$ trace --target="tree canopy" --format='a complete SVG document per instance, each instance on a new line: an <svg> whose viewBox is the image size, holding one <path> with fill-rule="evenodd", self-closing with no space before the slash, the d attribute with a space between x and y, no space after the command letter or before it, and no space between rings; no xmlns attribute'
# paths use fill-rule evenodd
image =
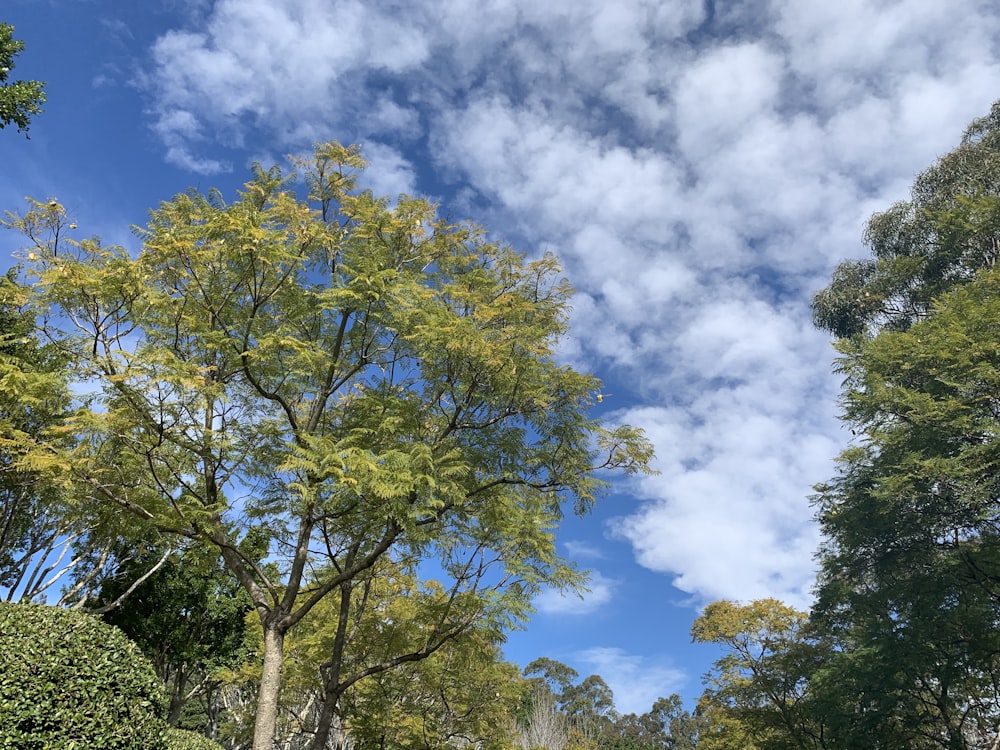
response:
<svg viewBox="0 0 1000 750"><path fill-rule="evenodd" d="M552 530L566 507L585 513L605 485L598 470L645 471L652 450L640 432L627 426L607 429L588 413L601 383L556 361L555 346L566 329L570 290L551 256L529 260L470 225L445 222L425 200L402 195L395 203L354 188L363 160L356 148L321 144L294 176L260 167L231 204L219 192L181 194L153 211L138 253L73 236L64 209L56 203L31 202L28 212L7 218L30 242L24 256L34 272L31 299L43 332L71 362L76 383L93 386L59 432L72 432L72 446L41 440L23 461L83 502L114 508L152 529L214 549L251 599L263 634L263 665L256 711L255 750L270 748L275 725L285 635L329 596L335 600L341 630L324 671L326 690L314 747L321 748L344 691L352 602L380 572L432 560L441 595L433 603L435 616L422 637L365 668L355 681L430 655L448 638L481 621L501 630L521 623L540 585L575 586L581 576L555 552ZM264 534L271 564L263 566L245 542Z"/></svg>
<svg viewBox="0 0 1000 750"><path fill-rule="evenodd" d="M972 122L958 147L916 178L912 199L872 218L866 233L874 258L840 265L829 287L817 295L814 308L817 323L839 337L837 370L844 375L843 418L860 438L840 456L836 478L817 487L815 501L825 541L819 556L822 567L812 620L837 646L812 682L831 723L831 747L966 748L994 746L1000 721L1000 643L997 639L1000 572L997 470L1000 384L1000 276L995 266L1000 230L1000 102L987 117Z"/></svg>
<svg viewBox="0 0 1000 750"><path fill-rule="evenodd" d="M899 202L870 218L864 236L872 257L839 264L829 285L815 296L813 307L815 324L841 338L882 329L903 330L931 313L934 300L949 289L971 280L979 269L993 266L1000 254L1000 102L995 103L989 114L970 123L959 145L915 178L910 201Z"/></svg>

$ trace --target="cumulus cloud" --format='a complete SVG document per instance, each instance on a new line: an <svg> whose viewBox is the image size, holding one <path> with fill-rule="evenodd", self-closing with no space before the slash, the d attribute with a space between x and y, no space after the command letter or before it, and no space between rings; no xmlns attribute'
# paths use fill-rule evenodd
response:
<svg viewBox="0 0 1000 750"><path fill-rule="evenodd" d="M621 713L632 713L641 714L647 712L658 698L668 696L680 690L685 681L685 674L667 661L637 656L615 647L599 647L585 650L576 655L580 663L587 665L603 678L614 694L616 709Z"/></svg>
<svg viewBox="0 0 1000 750"><path fill-rule="evenodd" d="M627 421L646 427L657 445L659 475L634 485L642 504L612 524L614 534L631 543L637 562L662 573L696 600L778 596L798 605L808 603L817 535L807 500L812 485L827 478L844 437L834 415L837 384L829 375L831 355L825 336L809 327L809 299L841 258L862 254L861 229L868 214L904 197L914 173L953 146L967 121L989 109L1000 75L1000 9L979 0L846 1L834 7L788 0L728 3L578 0L423 0L402 5L380 0L217 0L202 27L165 33L153 48L145 80L153 126L170 161L194 171L224 170L228 163L206 144L250 149L254 139L300 150L322 137L372 142L373 186L390 193L416 190L430 174L435 193L449 191L526 249L554 248L578 292L573 311L573 336L561 350L568 361L606 376ZM537 600L541 611L582 611L607 603L614 585L598 577L584 603L549 592Z"/></svg>

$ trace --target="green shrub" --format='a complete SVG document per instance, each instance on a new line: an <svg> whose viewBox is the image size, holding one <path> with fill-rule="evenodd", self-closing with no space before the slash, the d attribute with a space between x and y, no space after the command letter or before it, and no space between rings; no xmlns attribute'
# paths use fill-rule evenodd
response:
<svg viewBox="0 0 1000 750"><path fill-rule="evenodd" d="M166 736L166 750L222 750L221 746L197 732L172 728L168 728Z"/></svg>
<svg viewBox="0 0 1000 750"><path fill-rule="evenodd" d="M122 632L90 615L41 605L0 603L0 748L26 750L166 750L164 712L166 697L150 663Z"/></svg>

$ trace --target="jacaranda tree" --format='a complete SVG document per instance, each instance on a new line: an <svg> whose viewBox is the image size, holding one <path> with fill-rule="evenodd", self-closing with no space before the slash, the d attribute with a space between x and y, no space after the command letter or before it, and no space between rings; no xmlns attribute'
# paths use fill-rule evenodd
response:
<svg viewBox="0 0 1000 750"><path fill-rule="evenodd" d="M178 535L216 550L253 602L264 641L253 750L270 750L276 722L285 635L330 596L345 617L325 672L324 726L334 717L351 631L347 614L369 577L402 564L429 572L440 584L432 621L422 639L368 667L371 675L432 654L445 637L478 620L511 627L522 619L540 585L575 586L580 576L555 553L552 531L565 507L585 513L602 489L598 469L644 470L652 452L640 432L629 427L605 428L589 412L600 382L557 362L554 348L566 330L570 293L552 256L529 260L470 225L445 222L426 201L402 195L395 204L355 188L355 174L364 165L357 149L333 144L319 146L294 183L277 168L259 169L231 204L219 192L181 194L153 211L136 254L92 240L68 241L69 225L61 205L39 202L8 222L31 240L24 256L36 273L32 292L41 327L74 364L81 405L61 429L74 434L73 448L43 441L34 452L34 468L49 471L52 483L72 484L74 497L114 508L164 534ZM269 541L266 564L242 542L265 533ZM313 746L326 742L322 721Z"/></svg>

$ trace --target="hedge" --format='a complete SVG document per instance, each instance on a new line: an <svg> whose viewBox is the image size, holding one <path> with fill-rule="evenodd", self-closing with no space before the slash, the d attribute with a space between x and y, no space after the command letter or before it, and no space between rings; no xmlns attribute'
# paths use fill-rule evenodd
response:
<svg viewBox="0 0 1000 750"><path fill-rule="evenodd" d="M168 750L166 725L163 718L167 698L151 664L122 632L93 616L48 606L0 602L0 748L24 750Z"/></svg>
<svg viewBox="0 0 1000 750"><path fill-rule="evenodd" d="M168 728L166 737L167 741L166 750L222 750L222 746L207 738L203 735L197 732L172 728Z"/></svg>

